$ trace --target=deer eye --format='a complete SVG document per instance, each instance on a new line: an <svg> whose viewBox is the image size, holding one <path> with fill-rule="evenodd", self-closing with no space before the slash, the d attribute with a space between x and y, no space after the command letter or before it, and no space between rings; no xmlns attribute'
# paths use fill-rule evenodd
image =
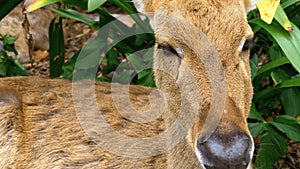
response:
<svg viewBox="0 0 300 169"><path fill-rule="evenodd" d="M182 48L178 47L177 46L175 50L171 45L170 45L166 43L161 43L160 45L159 43L157 48L163 50L164 54L164 55L168 56L175 55L179 57L179 54L183 54L184 52Z"/></svg>
<svg viewBox="0 0 300 169"><path fill-rule="evenodd" d="M253 46L253 42L254 44L253 39L254 38L249 38L245 40L245 38L244 40L243 38L238 47L239 52L240 51L246 51L252 48Z"/></svg>
<svg viewBox="0 0 300 169"><path fill-rule="evenodd" d="M253 46L253 42L254 44L253 38L250 38L246 40L243 46L242 51L245 51L251 49Z"/></svg>

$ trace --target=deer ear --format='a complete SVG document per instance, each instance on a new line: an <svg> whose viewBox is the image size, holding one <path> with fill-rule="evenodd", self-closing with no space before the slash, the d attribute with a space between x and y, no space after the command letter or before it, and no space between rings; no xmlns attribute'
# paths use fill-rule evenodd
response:
<svg viewBox="0 0 300 169"><path fill-rule="evenodd" d="M245 6L246 12L248 12L256 8L256 3L260 0L245 0Z"/></svg>

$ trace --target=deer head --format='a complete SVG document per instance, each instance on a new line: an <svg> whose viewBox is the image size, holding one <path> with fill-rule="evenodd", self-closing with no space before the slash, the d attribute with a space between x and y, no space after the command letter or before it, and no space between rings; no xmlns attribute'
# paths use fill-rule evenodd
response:
<svg viewBox="0 0 300 169"><path fill-rule="evenodd" d="M147 15L155 32L156 40L156 47L154 57L154 61L155 77L157 86L165 94L172 113L177 117L182 113L187 113L189 117L193 118L193 122L188 129L188 133L186 138L193 150L203 168L251 168L251 162L254 146L246 121L250 108L252 96L252 90L251 77L249 63L249 51L247 47L248 40L252 38L253 34L246 18L246 12L252 8L254 3L246 0L175 0L134 0L135 5L139 11Z"/></svg>

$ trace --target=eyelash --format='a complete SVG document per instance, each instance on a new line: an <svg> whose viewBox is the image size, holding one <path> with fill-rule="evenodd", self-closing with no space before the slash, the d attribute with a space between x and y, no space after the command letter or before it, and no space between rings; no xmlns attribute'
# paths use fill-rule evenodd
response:
<svg viewBox="0 0 300 169"><path fill-rule="evenodd" d="M179 57L179 55L175 49L170 45L166 43L161 43L163 44L158 44L158 48L157 46L158 49L162 49L165 55L168 56L171 54L173 54Z"/></svg>
<svg viewBox="0 0 300 169"><path fill-rule="evenodd" d="M243 46L242 51L244 51L248 50L252 48L254 42L252 38L250 38L246 40Z"/></svg>

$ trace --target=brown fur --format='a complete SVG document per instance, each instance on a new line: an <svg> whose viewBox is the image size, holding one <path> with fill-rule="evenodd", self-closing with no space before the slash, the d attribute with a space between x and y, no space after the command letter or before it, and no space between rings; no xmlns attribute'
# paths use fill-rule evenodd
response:
<svg viewBox="0 0 300 169"><path fill-rule="evenodd" d="M175 49L178 45L185 51L179 57L167 56L157 48L155 52L154 63L156 83L167 100L163 101L160 93L152 92L154 89L136 86L130 86L130 100L133 107L143 112L150 108L149 102L154 102L161 114L154 120L144 123L134 122L129 118L135 115L128 109L129 105L121 102L121 110L125 111L125 117L120 114L111 95L115 92L122 98L126 96L121 85L112 93L110 83L96 83L95 87L97 106L101 113L92 109L94 90L91 94L87 85L92 83L88 81L78 85L81 92L77 95L72 94L72 83L59 79L43 79L35 77L19 77L0 79L0 114L0 139L1 147L0 156L2 168L162 168L202 168L195 154L195 144L201 135L208 136L203 131L211 132L205 128L205 120L208 115L208 111L219 105L211 103L213 97L211 89L212 84L211 75L220 76L217 72L206 72L214 67L224 72L224 79L227 90L224 100L217 100L220 104L224 101L226 113L214 112L220 120L214 133L224 136L224 140L230 141L231 134L239 132L245 133L250 136L246 120L250 107L252 95L249 62L249 51L238 51L238 45L242 40L252 36L250 28L246 21L245 1L223 0L196 1L192 0L142 0L134 2L139 4L139 10L145 13L150 12L156 13L148 14L151 18L157 40L157 45L167 43ZM181 140L170 149L164 150L164 146L172 144L178 133L172 133L164 139L161 147L149 141L145 146L158 153L151 157L134 158L119 155L123 152L112 152L97 143L86 130L93 132L110 132L105 127L93 129L92 123L86 126L79 123L78 119L83 118L104 126L103 121L97 121L96 117L102 115L112 128L122 134L135 138L151 138L170 128L176 119L185 120L180 118L182 113L193 120L185 123L178 127L187 128L186 139ZM125 146L118 138L111 138L112 145L124 150L130 149L134 152L139 151L134 144ZM81 117L76 110L85 110L85 117ZM159 104L164 105L168 103L168 107L160 110ZM218 57L220 66L212 60ZM151 93L155 99L147 97ZM208 68L204 61L208 61ZM73 102L74 97L78 102ZM197 111L194 117L193 111ZM10 87L16 88L12 91Z"/></svg>

